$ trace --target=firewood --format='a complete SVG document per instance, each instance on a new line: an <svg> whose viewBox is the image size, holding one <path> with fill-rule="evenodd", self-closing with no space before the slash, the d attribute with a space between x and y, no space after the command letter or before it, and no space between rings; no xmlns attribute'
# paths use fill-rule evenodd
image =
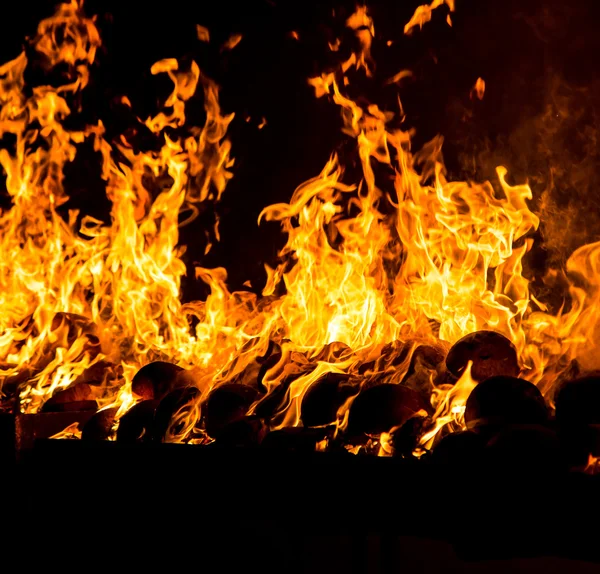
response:
<svg viewBox="0 0 600 574"><path fill-rule="evenodd" d="M419 393L402 385L392 384L381 384L365 390L360 393L350 407L348 432L355 433L362 433L370 435L379 435L405 423L411 417L422 409L428 412L431 408Z"/></svg>
<svg viewBox="0 0 600 574"><path fill-rule="evenodd" d="M138 396L146 400L155 399L160 400L170 391L178 387L190 386L192 383L189 373L179 366L171 363L160 361L155 361L144 366L137 372L132 381L132 391Z"/></svg>
<svg viewBox="0 0 600 574"><path fill-rule="evenodd" d="M180 435L183 431L183 423L171 429L171 425L173 418L177 415L181 415L190 418L190 431L198 420L200 412L199 405L200 391L195 387L189 386L172 390L161 400L155 412L153 424L153 437L155 441L162 442L167 438L167 434L171 435L169 442L175 436ZM181 435L181 439L186 438Z"/></svg>
<svg viewBox="0 0 600 574"><path fill-rule="evenodd" d="M519 372L518 358L516 350L511 341L499 333L482 330L467 335L453 345L446 358L446 364L448 371L457 378L461 376L469 361L473 362L471 376L476 382L481 382L490 377L502 375L507 376L517 376Z"/></svg>
<svg viewBox="0 0 600 574"><path fill-rule="evenodd" d="M217 447L256 447L262 442L267 432L267 427L259 417L254 415L245 416L223 427L218 434L218 438L213 444Z"/></svg>
<svg viewBox="0 0 600 574"><path fill-rule="evenodd" d="M275 415L283 410L289 403L289 388L291 384L295 379L291 377L286 377L266 395L261 398L254 410L254 414L255 414L265 421L270 421Z"/></svg>
<svg viewBox="0 0 600 574"><path fill-rule="evenodd" d="M445 366L446 351L444 348L431 345L420 345L414 349L411 357L410 364L406 373L402 379L401 383L426 396L430 402L429 398L434 387L433 382L439 385L444 383L448 373Z"/></svg>
<svg viewBox="0 0 600 574"><path fill-rule="evenodd" d="M116 414L118 411L118 407L111 407L98 412L91 417L83 427L82 432L81 439L87 441L99 441L106 440L110 437Z"/></svg>
<svg viewBox="0 0 600 574"><path fill-rule="evenodd" d="M305 427L318 427L334 423L336 419L337 411L350 396L357 393L359 389L358 384L351 384L349 375L338 373L327 373L314 382L306 392L302 400L301 407L301 419Z"/></svg>
<svg viewBox="0 0 600 574"><path fill-rule="evenodd" d="M61 412L84 411L93 411L97 410L97 403L93 397L92 387L86 383L78 383L72 385L67 388L54 393L52 397L45 402L42 408L42 412Z"/></svg>
<svg viewBox="0 0 600 574"><path fill-rule="evenodd" d="M260 396L257 390L252 387L245 385L233 383L227 383L217 387L211 392L202 407L203 413L204 426L206 431L209 436L215 439L219 437L219 433L228 425L243 418L247 413L250 407Z"/></svg>
<svg viewBox="0 0 600 574"><path fill-rule="evenodd" d="M413 363L418 359L422 362L431 366L435 367L441 364L445 361L447 354L445 350L441 347L423 344L418 346L415 350L410 361Z"/></svg>
<svg viewBox="0 0 600 574"><path fill-rule="evenodd" d="M74 384L83 383L87 383L91 385L98 385L118 379L123 376L123 367L119 365L106 360L100 360L83 371L74 382Z"/></svg>
<svg viewBox="0 0 600 574"><path fill-rule="evenodd" d="M152 438L152 428L156 409L159 403L159 400L145 400L135 405L120 419L116 438L118 442L124 442L128 443L139 442L150 442Z"/></svg>
<svg viewBox="0 0 600 574"><path fill-rule="evenodd" d="M506 425L520 425L524 424L543 425L548 422L548 409L539 389L531 383L520 378L504 376L495 376L487 379L475 387L467 399L465 411L465 421L468 428L480 432L490 435Z"/></svg>
<svg viewBox="0 0 600 574"><path fill-rule="evenodd" d="M394 456L401 456L407 458L412 458L412 454L419 444L419 441L424 432L431 423L431 419L426 413L417 413L406 421L403 425L391 432L389 441L394 451Z"/></svg>

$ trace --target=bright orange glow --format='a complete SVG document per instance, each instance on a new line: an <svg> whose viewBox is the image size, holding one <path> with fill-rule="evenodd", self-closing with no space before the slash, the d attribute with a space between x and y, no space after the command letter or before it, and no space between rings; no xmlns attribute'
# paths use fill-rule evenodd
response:
<svg viewBox="0 0 600 574"><path fill-rule="evenodd" d="M63 430L49 438L56 439L81 439L81 431L79 427L79 423L75 422L67 427Z"/></svg>
<svg viewBox="0 0 600 574"><path fill-rule="evenodd" d="M447 5L450 12L455 11L455 0L434 0L428 5L422 5L417 8L409 22L404 26L404 34L410 34L414 28L418 26L420 29L425 24L431 20L433 10L443 5ZM447 23L451 26L450 14L447 15Z"/></svg>
<svg viewBox="0 0 600 574"><path fill-rule="evenodd" d="M235 48L242 40L243 38L241 34L233 34L233 35L229 37L227 41L223 44L222 48L225 50L231 50Z"/></svg>
<svg viewBox="0 0 600 574"><path fill-rule="evenodd" d="M336 70L308 80L317 97L326 97L342 116L344 134L353 139L362 177L350 182L340 159L334 153L318 175L298 186L288 201L264 207L258 221L278 222L287 239L275 268L268 267L261 297L247 291L229 292L225 268L196 268L196 276L211 289L206 300L183 304L180 295L184 248L178 244L181 212L197 213L199 204L219 201L232 175L233 163L227 129L235 116L221 114L218 88L193 61L186 67L173 58L154 63L150 73L166 75L174 85L160 112L139 122L162 139L159 151L136 150L125 136L109 142L102 122L76 132L66 127L74 96L86 88L101 41L93 19L85 16L79 2L72 0L41 24L32 44L50 68L60 65L69 71L62 86L25 86L26 52L0 67L0 138L10 133L16 145L0 150L11 207L0 215L0 371L3 392L17 394L22 412L37 413L49 397L99 370L91 392L99 408L118 407L117 420L141 399L132 392L132 379L140 367L154 360L168 361L183 367L204 398L213 387L229 382L256 382L257 362L275 341L282 351L279 360L266 371L262 384L269 394L289 384L284 400L269 422L271 430L301 424L301 404L306 392L328 373L347 374L354 392L336 409L335 436L347 429L351 404L360 390L377 381L418 386L430 398L433 423L420 442L428 448L443 425L462 428L465 400L475 384L468 367L456 383L440 382L439 373L419 354L424 348L442 355L462 336L482 328L497 331L510 339L518 350L522 375L547 392L576 356L584 369L596 370L600 332L596 323L600 306L600 243L580 247L567 262L570 304L554 316L529 291L530 278L523 276L523 264L540 221L528 206L533 194L527 184L511 184L506 167L497 167L499 184L448 181L442 158L442 137L436 137L417 152L411 146L412 132L399 128L402 118L373 104L351 100L346 89L355 73L373 78L372 44L376 39L374 23L364 6L345 21L358 47ZM109 223L58 209L68 200L63 184L63 170L87 140L102 157L102 174L112 209ZM163 439L172 442L187 441L201 416L199 401L192 397L176 412ZM207 119L203 126L188 126L185 108L198 89L203 91ZM437 0L418 9L404 29L407 34L431 19L431 11L444 4L453 12L454 0ZM391 454L391 429L375 440L381 454ZM163 181L160 193L149 193L148 178ZM386 82L393 85L411 74L403 69ZM232 50L242 38L236 34L223 47ZM197 26L199 40L209 41L208 29ZM484 84L480 78L473 90L482 99ZM219 240L218 218L210 240ZM212 439L196 435L190 440L203 443ZM251 405L250 414L256 412L263 397ZM355 453L361 445L345 445ZM324 438L316 448L328 448Z"/></svg>
<svg viewBox="0 0 600 574"><path fill-rule="evenodd" d="M482 100L484 96L485 90L485 82L482 78L478 78L476 82L471 91L471 99L476 97L480 100Z"/></svg>
<svg viewBox="0 0 600 574"><path fill-rule="evenodd" d="M210 35L209 30L205 27L201 25L198 24L196 27L198 39L203 42L209 42L210 40Z"/></svg>

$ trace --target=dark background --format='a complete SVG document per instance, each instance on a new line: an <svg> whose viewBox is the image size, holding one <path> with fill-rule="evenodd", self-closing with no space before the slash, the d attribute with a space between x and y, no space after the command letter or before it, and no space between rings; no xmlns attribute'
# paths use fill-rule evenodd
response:
<svg viewBox="0 0 600 574"><path fill-rule="evenodd" d="M534 189L534 207L544 221L530 272L540 274L544 267L562 265L570 252L582 243L597 240L600 209L597 129L600 103L599 65L598 61L600 6L595 2L548 0L457 0L451 29L445 23L447 7L437 10L431 23L407 38L402 30L420 1L373 0L368 4L377 30L372 50L376 65L374 81L359 87L369 100L396 111L397 86L384 87L385 80L405 67L415 71L414 79L402 85L401 95L407 116L405 127L416 127L415 148L440 132L445 138L444 154L450 178L493 179L496 164L509 167L509 182L529 181ZM330 67L345 53L336 55L327 48L327 41L345 34L344 23L355 2L294 0L198 1L172 0L159 6L137 0L87 0L86 13L97 15L103 43L82 102L86 121L101 118L113 137L127 129L130 121L115 104L119 95L128 95L138 116L143 118L155 113L170 91L171 84L149 74L150 66L161 58L196 59L202 70L220 84L222 112L237 114L229 129L235 159L234 176L216 209L221 219L221 242L204 258L205 239L200 227L210 222L212 207L195 223L181 229L181 242L189 246L185 263L227 267L233 290L250 278L258 290L263 286L265 261L273 264L284 239L277 224L255 224L264 205L288 200L297 185L319 173L332 151L337 150L352 168L351 143L341 133L338 109L323 98L317 100L306 79ZM55 2L40 0L11 5L12 16L0 20L0 61L6 61L18 55L26 37L34 35L38 20L51 15ZM108 206L93 158L85 155L68 170L66 185L71 200L66 207L82 207L106 219ZM204 289L190 275L184 284L186 299L205 296ZM470 99L469 92L480 75L487 82L484 101ZM243 34L242 42L230 52L219 47L233 33ZM211 44L197 41L196 23L210 29ZM189 114L203 122L201 102ZM138 144L149 148L157 143L142 137ZM268 122L264 130L257 129L262 117ZM298 32L299 41L290 36L291 30Z"/></svg>

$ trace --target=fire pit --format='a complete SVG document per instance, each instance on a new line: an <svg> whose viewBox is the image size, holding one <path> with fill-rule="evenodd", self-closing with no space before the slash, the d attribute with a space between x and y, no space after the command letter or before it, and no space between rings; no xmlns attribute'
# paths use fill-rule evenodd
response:
<svg viewBox="0 0 600 574"><path fill-rule="evenodd" d="M439 541L457 559L497 559L550 555L597 561L593 532L582 525L596 503L600 380L595 362L599 243L584 242L559 262L546 265L544 281L535 275L538 244L545 245L540 225L541 208L529 184L511 176L511 166L497 168L493 182L460 181L443 164L441 135L423 143L402 93L419 74L403 67L383 78L377 57L396 42L418 41L426 29L446 30L460 14L451 0L411 8L398 39L378 36L373 13L364 5L332 9L320 56L311 55L314 71L301 80L330 117L340 118L343 138L318 174L298 185L287 201L262 202L258 224L277 223L284 241L276 256L264 255L264 274L238 287L218 260L223 201L239 174L235 143L242 125L262 134L270 125L229 104L214 61L231 59L245 47L243 33L220 37L201 21L189 28L194 46L183 57L158 59L143 72L143 85L120 92L102 88L102 65L110 60L112 18L92 16L79 0L70 0L41 21L20 55L0 67L0 162L5 178L5 207L0 216L1 343L0 348L0 453L20 494L12 509L15 519L63 534L76 515L86 537L97 539L114 524L115 513L81 516L92 490L94 508L110 508L122 496L121 523L147 543L159 534L180 544L185 533L200 533L206 553L220 554L228 529L244 554L252 551L266 535L277 540L268 563L285 571L316 571L312 561L290 563L290 556L326 555L319 545L338 534L341 554L357 572L372 568L375 554L383 570L398 568L397 553L409 537ZM464 96L473 110L487 98L485 77L473 77ZM284 40L302 49L302 31L289 29ZM151 105L137 92L155 89ZM53 496L39 495L39 476ZM246 257L233 251L224 260Z"/></svg>

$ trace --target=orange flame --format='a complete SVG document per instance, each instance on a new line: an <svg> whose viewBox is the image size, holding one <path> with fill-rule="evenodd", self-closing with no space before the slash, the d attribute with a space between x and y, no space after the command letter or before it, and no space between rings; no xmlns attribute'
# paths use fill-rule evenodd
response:
<svg viewBox="0 0 600 574"><path fill-rule="evenodd" d="M40 24L33 46L48 67L67 66L67 81L58 87L34 86L26 92L24 77L28 62L25 52L0 68L0 137L10 134L15 143L0 150L12 207L0 215L0 372L3 394L17 393L21 410L36 413L52 394L89 377L93 368L100 370L92 392L100 408L119 407L117 419L139 399L131 393L133 375L142 365L154 360L167 360L189 369L203 396L216 385L233 381L245 383L256 375L256 359L265 355L272 340L281 346L281 359L265 373L263 384L271 393L291 377L285 400L271 422L273 429L300 424L300 407L306 391L327 373L347 373L356 379L356 392L337 410L336 433L346 428L350 406L360 389L384 376L389 383L404 384L415 349L424 343L445 350L462 336L478 329L493 329L512 339L519 352L523 375L549 393L558 376L578 357L584 369L600 368L591 360L600 340L596 317L600 304L600 243L579 248L566 263L570 305L553 316L530 293L522 264L540 220L527 206L532 194L528 185L509 185L506 167L497 167L500 190L489 184L447 181L442 158L442 137L435 138L416 153L411 147L412 132L399 130L394 114L373 104L357 104L344 91L355 71L374 78L371 50L376 30L366 8L361 6L345 23L357 37L359 49L333 71L309 80L319 98L327 96L342 114L344 133L355 140L362 173L361 181L347 182L341 159L334 153L319 175L298 186L289 201L264 208L258 221L278 221L287 237L278 266L266 268L267 279L261 298L247 291L229 292L226 270L198 267L195 275L211 288L207 300L181 304L180 284L184 269L178 231L180 213L201 203L218 201L232 175L231 147L225 133L234 115L221 115L217 87L193 62L185 69L173 58L152 65L151 74L167 74L174 86L161 112L140 122L161 139L160 151L137 150L125 137L108 142L102 122L76 132L65 127L73 96L86 87L100 39L93 19L85 17L80 3L73 0ZM68 199L63 186L63 170L77 155L77 145L87 140L101 156L107 196L112 204L110 224L58 208ZM455 386L437 383L431 369L416 374L430 392L435 424L420 443L427 447L444 424L460 428L466 397L475 384L467 368ZM200 416L198 402L192 399L175 416L166 434L168 442L187 440ZM200 86L205 94L206 122L201 128L186 125L186 105ZM406 34L431 19L431 11L444 4L453 12L453 0L438 0L419 8L404 29ZM153 197L147 186L147 178L162 179L161 191ZM188 135L172 140L165 128L185 128ZM379 438L380 452L390 454L389 433ZM405 358L391 363L386 353L401 356L399 349L410 349ZM401 71L386 83L397 83L410 72ZM241 40L240 35L227 42L230 50Z"/></svg>
<svg viewBox="0 0 600 574"><path fill-rule="evenodd" d="M209 42L210 40L210 34L209 30L205 27L199 24L196 25L197 36L200 41L205 42Z"/></svg>
<svg viewBox="0 0 600 574"><path fill-rule="evenodd" d="M470 93L471 100L476 97L480 100L482 100L484 96L485 90L485 82L482 78L478 78Z"/></svg>
<svg viewBox="0 0 600 574"><path fill-rule="evenodd" d="M164 144L160 152L142 153L134 151L125 139L113 144L105 140L102 122L83 131L69 131L62 124L72 111L66 98L85 88L100 39L93 20L85 17L78 2L60 5L55 16L41 22L32 44L48 66L68 65L68 82L58 87L34 86L29 97L24 95L24 74L28 63L25 53L0 68L0 135L13 134L15 146L0 150L0 163L7 175L6 184L13 206L0 216L0 272L2 320L3 384L26 377L29 383L20 389L21 409L35 413L46 399L58 389L67 387L103 360L122 365L125 387L119 379L104 380L96 390L98 403L133 404L127 386L136 369L150 359L166 355L178 362L191 358L193 343L179 297L180 277L185 271L177 244L178 214L184 205L191 207L208 200L218 201L230 176L230 146L224 135L233 116L220 115L217 86L202 75L194 62L189 71L179 72L177 62L168 60L155 64L152 73L167 72L176 86L165 105L173 110L168 115L163 112L145 122L158 135L167 126L183 126L185 104L200 82L205 92L206 122L204 128L191 128L191 135L180 142L163 135ZM78 213L70 211L66 220L56 210L68 199L63 188L63 167L75 158L78 144L89 138L102 156L107 195L113 204L110 226L85 215L78 225ZM145 174L169 176L171 183L152 201L142 178ZM127 162L117 164L113 158L113 149L118 149ZM180 356L173 357L171 349L180 348Z"/></svg>
<svg viewBox="0 0 600 574"><path fill-rule="evenodd" d="M425 24L431 20L433 10L443 5L447 5L450 12L455 10L455 0L434 0L428 5L422 5L417 8L409 22L404 26L404 34L411 34L413 29L418 26L421 29ZM448 14L447 19L447 23L451 25L450 15Z"/></svg>

